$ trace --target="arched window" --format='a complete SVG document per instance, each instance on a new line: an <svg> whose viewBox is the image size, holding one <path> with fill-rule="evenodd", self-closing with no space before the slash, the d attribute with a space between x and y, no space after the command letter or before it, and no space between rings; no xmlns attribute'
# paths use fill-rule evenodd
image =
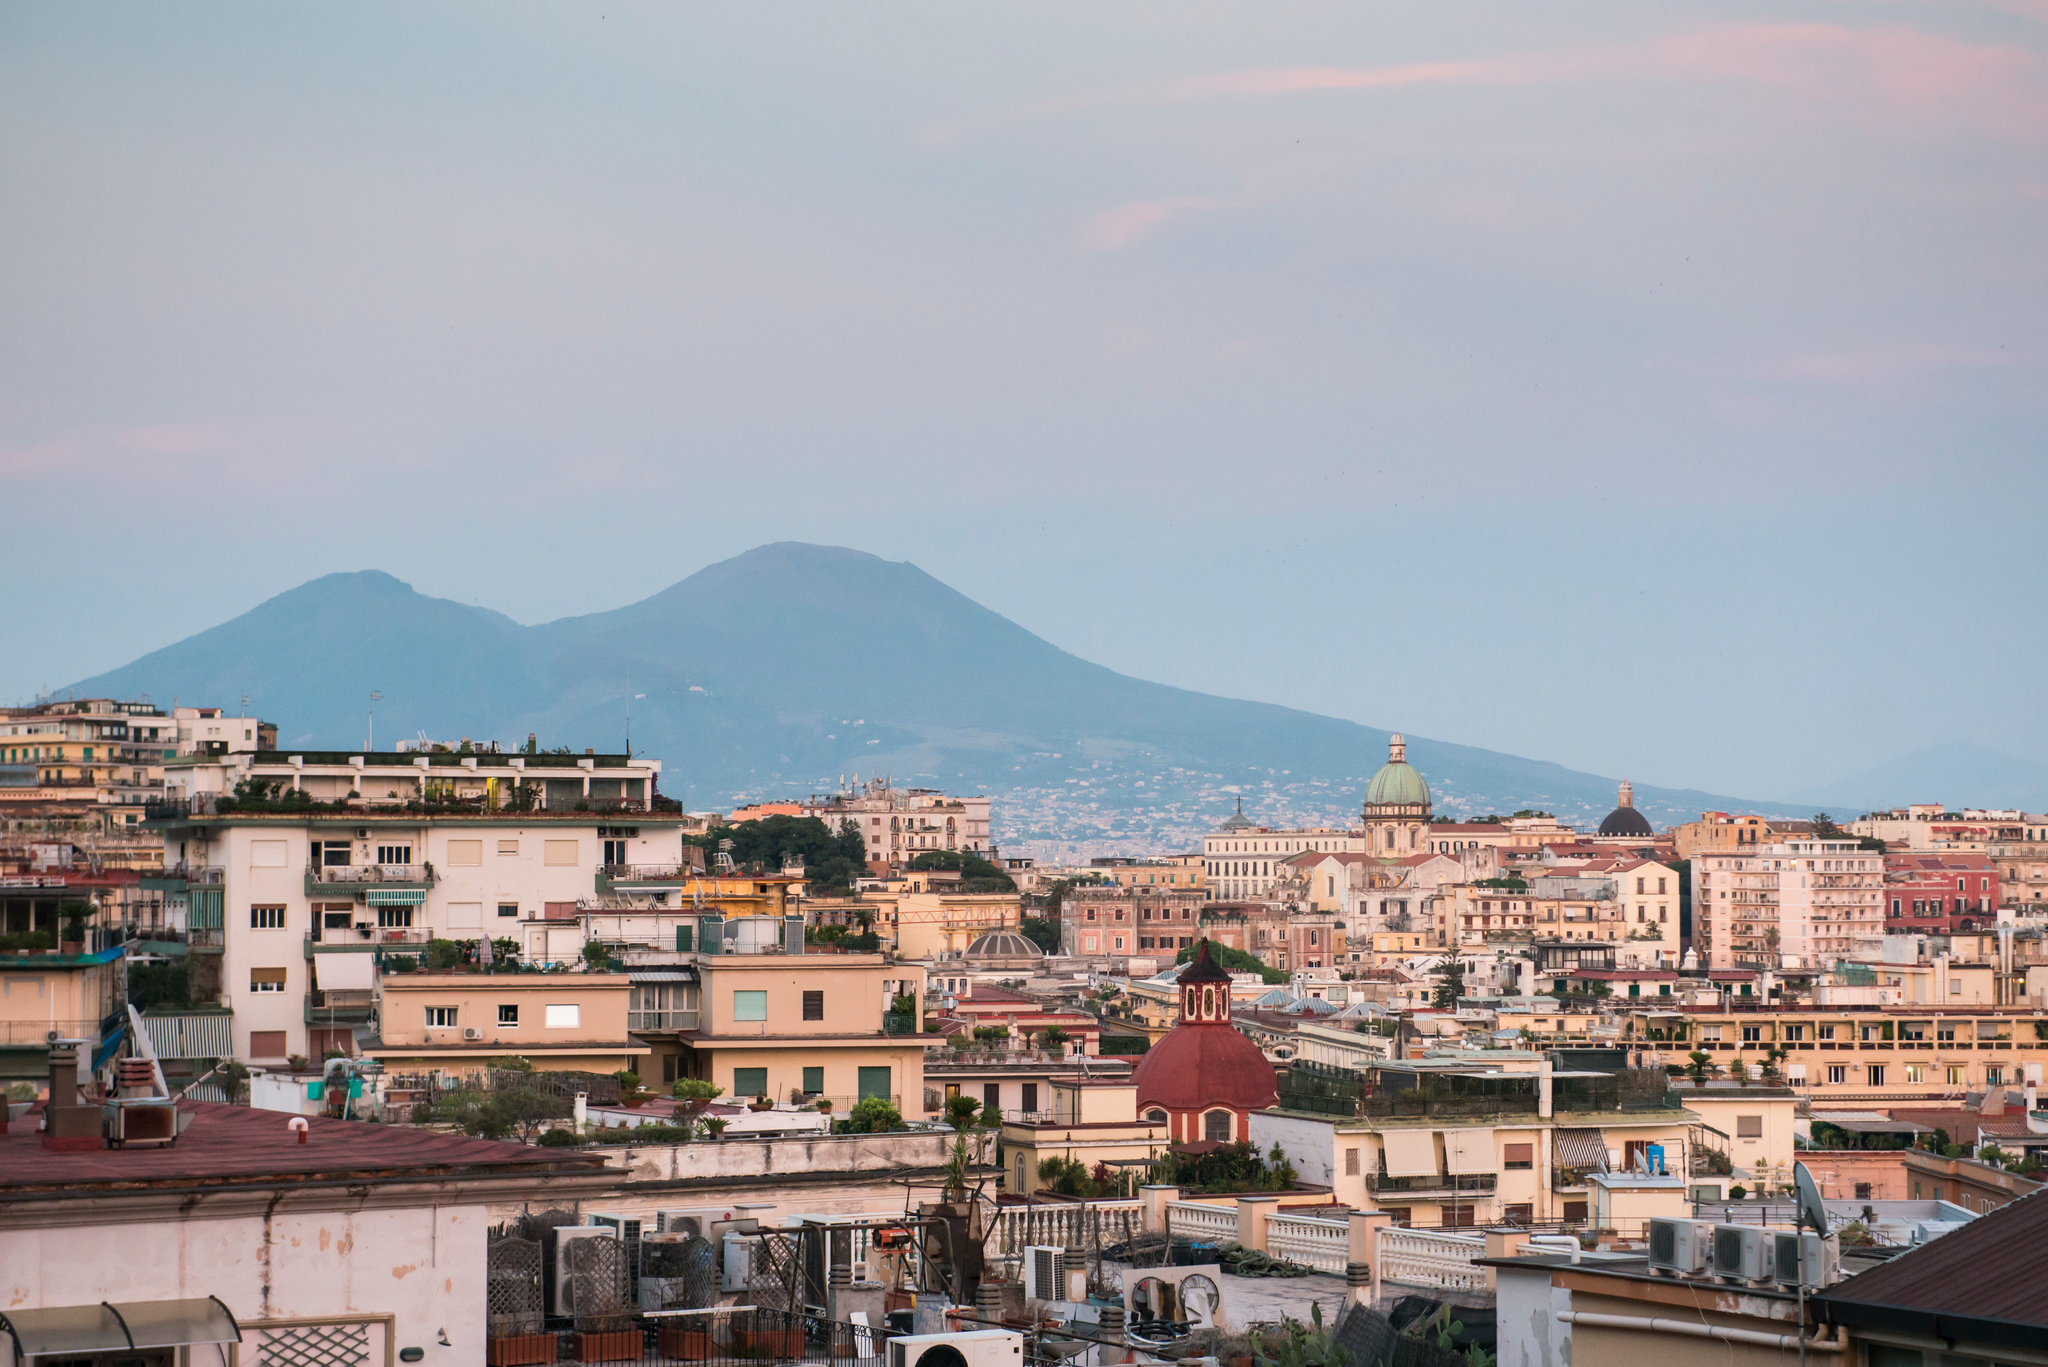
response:
<svg viewBox="0 0 2048 1367"><path fill-rule="evenodd" d="M1204 1117L1204 1140L1224 1143L1232 1141L1234 1128L1234 1114L1228 1110L1218 1109L1206 1113Z"/></svg>
<svg viewBox="0 0 2048 1367"><path fill-rule="evenodd" d="M1147 1111L1144 1118L1149 1123L1155 1123L1162 1124L1167 1122L1168 1116L1164 1110L1155 1107Z"/></svg>

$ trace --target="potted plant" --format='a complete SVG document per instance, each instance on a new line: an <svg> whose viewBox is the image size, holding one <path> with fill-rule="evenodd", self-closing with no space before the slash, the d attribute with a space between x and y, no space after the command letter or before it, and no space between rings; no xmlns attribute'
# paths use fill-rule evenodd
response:
<svg viewBox="0 0 2048 1367"><path fill-rule="evenodd" d="M773 1109L773 1104L765 1094L759 1094L749 1105L749 1109L757 1113Z"/></svg>
<svg viewBox="0 0 2048 1367"><path fill-rule="evenodd" d="M803 1356L804 1334L801 1323L788 1324L767 1321L751 1323L738 1332L740 1356L791 1362L800 1361Z"/></svg>
<svg viewBox="0 0 2048 1367"><path fill-rule="evenodd" d="M705 1361L712 1357L712 1341L710 1331L701 1325L689 1327L664 1325L657 1333L657 1348L662 1357L686 1361Z"/></svg>
<svg viewBox="0 0 2048 1367"><path fill-rule="evenodd" d="M639 1361L644 1354L643 1334L636 1328L617 1329L580 1330L574 1334L573 1352L576 1362L585 1363Z"/></svg>
<svg viewBox="0 0 2048 1367"><path fill-rule="evenodd" d="M537 1367L541 1364L551 1364L557 1359L558 1347L555 1334L533 1333L506 1335L489 1339L487 1343L487 1367Z"/></svg>
<svg viewBox="0 0 2048 1367"><path fill-rule="evenodd" d="M830 1115L833 1109L833 1103L830 1098L820 1097L816 1102L816 1108L821 1114Z"/></svg>
<svg viewBox="0 0 2048 1367"><path fill-rule="evenodd" d="M61 953L75 955L84 953L85 928L84 910L76 906L67 906L63 915Z"/></svg>
<svg viewBox="0 0 2048 1367"><path fill-rule="evenodd" d="M725 1117L707 1116L702 1122L709 1136L715 1139L722 1135L729 1122Z"/></svg>

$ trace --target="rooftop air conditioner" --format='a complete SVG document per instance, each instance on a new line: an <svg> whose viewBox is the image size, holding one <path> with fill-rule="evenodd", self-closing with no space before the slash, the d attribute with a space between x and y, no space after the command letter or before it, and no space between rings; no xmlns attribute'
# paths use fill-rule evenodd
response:
<svg viewBox="0 0 2048 1367"><path fill-rule="evenodd" d="M1024 1294L1027 1301L1053 1301L1063 1299L1065 1294L1063 1280L1064 1250L1058 1246L1026 1246L1023 1265Z"/></svg>
<svg viewBox="0 0 2048 1367"><path fill-rule="evenodd" d="M480 1041L484 1035L480 1027L471 1026L462 1028L462 1038L467 1041Z"/></svg>
<svg viewBox="0 0 2048 1367"><path fill-rule="evenodd" d="M672 1208L656 1210L654 1220L654 1230L659 1233L685 1235L713 1239L722 1233L716 1226L734 1220L734 1214L730 1208Z"/></svg>
<svg viewBox="0 0 2048 1367"><path fill-rule="evenodd" d="M1831 1285L1838 1275L1838 1242L1808 1231L1795 1232L1775 1232L1773 1238L1773 1281L1788 1287L1802 1286L1810 1291Z"/></svg>
<svg viewBox="0 0 2048 1367"><path fill-rule="evenodd" d="M624 1258L616 1230L598 1225L555 1227L554 1234L553 1314L560 1317L615 1313L624 1303ZM581 1302L590 1296L603 1303L584 1306ZM604 1245L586 1250L584 1245Z"/></svg>
<svg viewBox="0 0 2048 1367"><path fill-rule="evenodd" d="M980 1331L904 1336L891 1339L888 1344L888 1367L1022 1367L1022 1334L1005 1330Z"/></svg>
<svg viewBox="0 0 2048 1367"><path fill-rule="evenodd" d="M1756 1282L1768 1279L1772 1270L1774 1232L1761 1227L1722 1224L1711 1226L1712 1271L1717 1278L1741 1282Z"/></svg>
<svg viewBox="0 0 2048 1367"><path fill-rule="evenodd" d="M1648 1222L1648 1264L1653 1271L1684 1276L1697 1276L1705 1270L1710 1258L1710 1226L1686 1219L1653 1219Z"/></svg>

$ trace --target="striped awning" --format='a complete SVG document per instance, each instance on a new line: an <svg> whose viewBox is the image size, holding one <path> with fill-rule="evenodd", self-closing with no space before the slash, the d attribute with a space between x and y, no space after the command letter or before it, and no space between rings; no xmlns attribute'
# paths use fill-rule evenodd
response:
<svg viewBox="0 0 2048 1367"><path fill-rule="evenodd" d="M226 1058L231 1056L231 1013L219 1012L199 1014L144 1014L143 1021L151 1047L158 1058L177 1060Z"/></svg>
<svg viewBox="0 0 2048 1367"><path fill-rule="evenodd" d="M1605 1170L1608 1165L1608 1147L1602 1131L1596 1128L1559 1127L1554 1132L1555 1156L1557 1163L1563 1166L1591 1170Z"/></svg>
<svg viewBox="0 0 2048 1367"><path fill-rule="evenodd" d="M394 906L423 905L425 897L424 889L368 889L367 894L367 904L371 906Z"/></svg>

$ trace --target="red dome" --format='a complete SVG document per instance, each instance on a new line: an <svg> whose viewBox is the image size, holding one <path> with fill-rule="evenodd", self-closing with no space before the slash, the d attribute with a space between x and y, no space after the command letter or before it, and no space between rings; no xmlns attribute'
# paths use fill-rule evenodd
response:
<svg viewBox="0 0 2048 1367"><path fill-rule="evenodd" d="M1229 1024L1189 1022L1177 1025L1141 1058L1132 1073L1140 1111L1156 1106L1172 1111L1196 1111L1221 1106L1244 1112L1278 1105L1275 1069L1254 1044Z"/></svg>

